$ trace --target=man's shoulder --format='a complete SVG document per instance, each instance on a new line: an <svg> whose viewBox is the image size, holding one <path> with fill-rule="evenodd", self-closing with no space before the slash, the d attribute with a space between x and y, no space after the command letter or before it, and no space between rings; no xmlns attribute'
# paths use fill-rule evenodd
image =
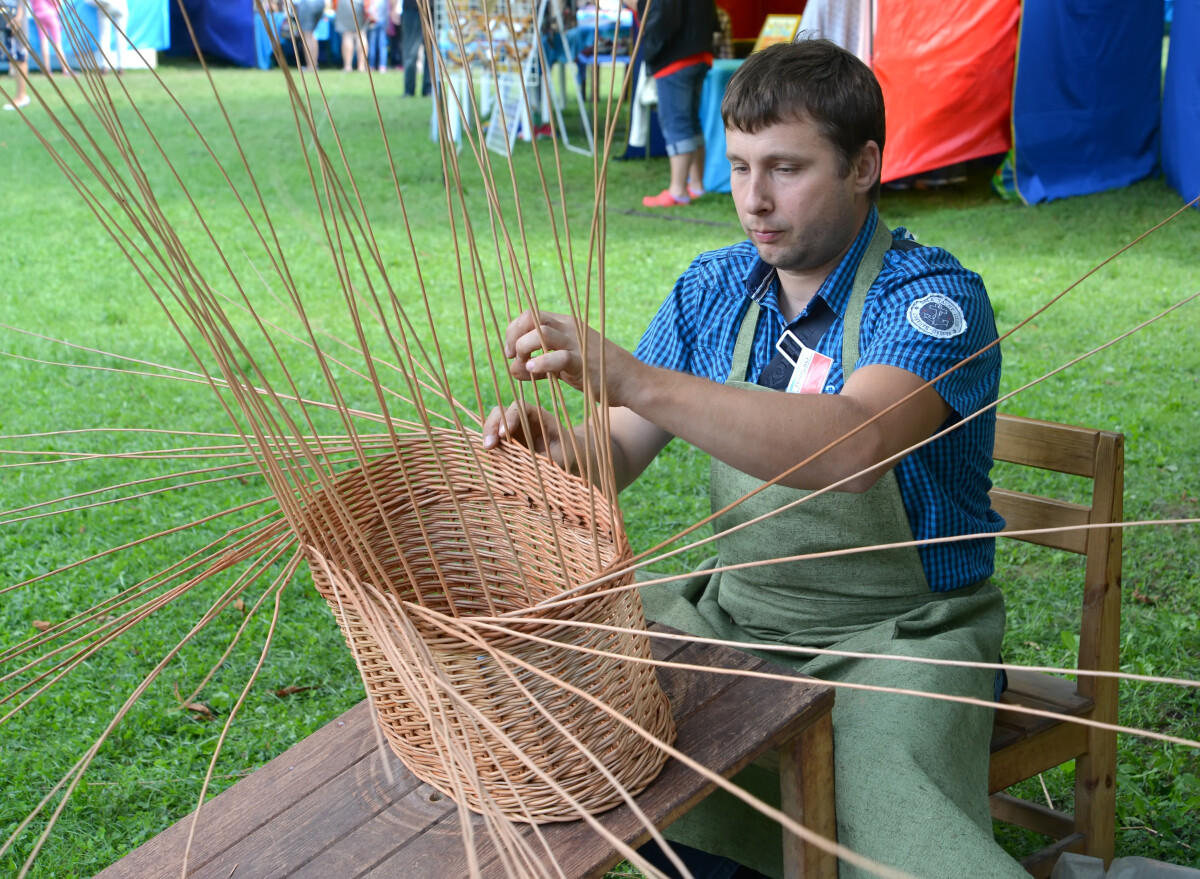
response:
<svg viewBox="0 0 1200 879"><path fill-rule="evenodd" d="M915 275L935 273L971 273L955 255L942 246L918 240L910 231L903 227L892 229L893 243L885 258L884 268L890 272L903 275Z"/></svg>
<svg viewBox="0 0 1200 879"><path fill-rule="evenodd" d="M757 251L747 239L732 245L701 253L694 259L685 273L685 277L689 276L724 285L731 283L741 284L758 259Z"/></svg>
<svg viewBox="0 0 1200 879"><path fill-rule="evenodd" d="M906 229L899 228L892 231L895 238L893 246L886 254L879 277L879 292L888 292L903 295L905 290L912 291L937 289L956 297L987 299L987 292L982 278L975 272L969 269L953 254L941 246L926 244L916 240Z"/></svg>

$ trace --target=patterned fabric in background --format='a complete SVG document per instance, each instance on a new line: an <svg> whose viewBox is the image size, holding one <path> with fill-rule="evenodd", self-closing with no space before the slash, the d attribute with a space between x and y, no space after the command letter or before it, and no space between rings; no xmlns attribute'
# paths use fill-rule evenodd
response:
<svg viewBox="0 0 1200 879"><path fill-rule="evenodd" d="M715 59L730 59L734 58L732 28L730 14L723 8L717 5L716 10L718 26L718 30L714 31L712 53Z"/></svg>

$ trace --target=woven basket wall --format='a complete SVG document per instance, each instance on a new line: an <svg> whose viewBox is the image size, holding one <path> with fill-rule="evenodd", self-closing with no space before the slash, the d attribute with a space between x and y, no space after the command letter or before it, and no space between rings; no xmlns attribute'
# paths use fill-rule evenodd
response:
<svg viewBox="0 0 1200 879"><path fill-rule="evenodd" d="M411 609L404 613L424 648L384 650L388 642L403 649L405 635L393 625L383 629L349 605L365 602L394 609L423 595L424 607L449 617L493 616L537 605L629 558L630 548L609 517L607 505L581 481L544 464L536 468L527 451L505 444L498 451L482 452L477 438L445 430L430 438L423 436L402 439L400 455L339 476L333 494L319 494L303 528L315 585L328 602L357 659L390 746L415 775L478 812L485 797L513 820L542 822L577 819L579 813L486 728L467 721L458 705L442 692L433 706L429 692L412 697L401 681L425 678L429 657L471 706L499 726L525 755L592 813L622 802L602 774L479 647ZM473 630L488 643L597 698L660 740L673 741L675 726L652 666L534 642L516 635ZM639 792L658 774L666 757L641 736L584 699L528 671L509 664L516 679L631 792ZM522 616L521 631L559 642L641 659L650 657L648 637L554 625L560 621L577 620L645 631L640 597L632 590ZM470 751L473 767L457 769L442 757L452 745ZM430 724L431 713L450 722ZM399 675L392 661L408 664ZM631 582L630 574L607 586Z"/></svg>

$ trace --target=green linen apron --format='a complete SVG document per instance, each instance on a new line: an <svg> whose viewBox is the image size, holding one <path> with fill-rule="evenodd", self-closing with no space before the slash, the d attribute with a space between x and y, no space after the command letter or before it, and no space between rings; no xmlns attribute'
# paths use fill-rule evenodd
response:
<svg viewBox="0 0 1200 879"><path fill-rule="evenodd" d="M894 472L890 470L863 494L829 492L756 524L717 538L718 555L692 577L642 589L647 617L700 636L754 644L777 643L906 656L992 661L998 656L1004 624L1003 597L989 580L951 593L931 593L916 549L907 547L707 574L706 568L847 547L911 541L912 533ZM992 710L918 697L838 689L833 717L839 843L868 857L930 879L1027 879L1028 875L993 842L986 792ZM733 859L776 878L783 874L779 827L730 795L719 790L669 828L667 838ZM891 661L792 656L755 651L750 651L824 679L992 699L993 672ZM847 379L858 359L858 336L865 296L879 271L892 238L881 221L858 269L845 319L842 365ZM775 484L720 516L713 525L718 532L775 510L808 493ZM714 459L711 477L712 506L718 511L763 483ZM727 384L772 392L744 381L760 308L753 301L741 324ZM734 780L771 805L778 803L778 776L753 766ZM871 875L842 862L840 879L855 879Z"/></svg>

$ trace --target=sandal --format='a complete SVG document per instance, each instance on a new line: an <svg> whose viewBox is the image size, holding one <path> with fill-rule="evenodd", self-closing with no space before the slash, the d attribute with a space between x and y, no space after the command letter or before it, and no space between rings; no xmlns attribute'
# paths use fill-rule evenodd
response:
<svg viewBox="0 0 1200 879"><path fill-rule="evenodd" d="M653 196L647 196L642 199L642 203L644 207L655 208L665 207L684 206L690 204L691 200L689 196L681 199L673 195L668 189L664 189L660 194Z"/></svg>

